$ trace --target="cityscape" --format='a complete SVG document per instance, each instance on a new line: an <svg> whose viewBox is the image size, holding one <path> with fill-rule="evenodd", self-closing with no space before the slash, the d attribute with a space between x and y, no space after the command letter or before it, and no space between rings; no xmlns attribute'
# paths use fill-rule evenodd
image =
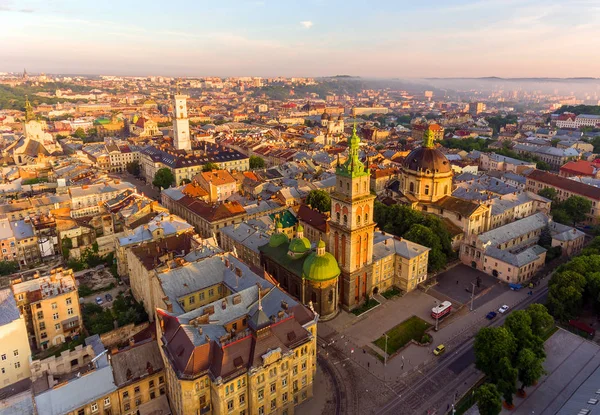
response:
<svg viewBox="0 0 600 415"><path fill-rule="evenodd" d="M590 54L590 40L599 37L600 9L593 1L577 0L572 3L455 0L418 5L403 1L363 4L309 0L301 5L258 1L228 1L213 5L182 2L181 8L150 1L105 4L0 0L1 40L0 53L0 415L147 415L580 414L600 413L600 203L600 61Z"/></svg>

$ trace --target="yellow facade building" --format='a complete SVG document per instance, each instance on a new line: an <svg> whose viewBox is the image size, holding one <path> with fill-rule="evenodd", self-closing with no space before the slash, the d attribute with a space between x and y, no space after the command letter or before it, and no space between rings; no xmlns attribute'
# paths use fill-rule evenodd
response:
<svg viewBox="0 0 600 415"><path fill-rule="evenodd" d="M79 298L73 273L70 269L65 270L59 268L51 271L50 275L39 277L26 281L17 280L12 282L12 289L18 306L21 312L25 317L30 338L35 344L38 349L44 349L64 343L80 332L82 325L81 314L79 304Z"/></svg>
<svg viewBox="0 0 600 415"><path fill-rule="evenodd" d="M30 377L30 359L31 353L25 320L18 308L11 290L7 288L0 291L0 308L2 311L0 314L0 389Z"/></svg>

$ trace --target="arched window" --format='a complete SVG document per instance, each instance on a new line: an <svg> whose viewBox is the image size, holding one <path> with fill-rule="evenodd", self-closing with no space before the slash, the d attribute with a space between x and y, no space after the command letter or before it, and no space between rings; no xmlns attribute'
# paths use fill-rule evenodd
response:
<svg viewBox="0 0 600 415"><path fill-rule="evenodd" d="M340 212L338 212L340 211L336 212L336 219L339 224L340 220Z"/></svg>
<svg viewBox="0 0 600 415"><path fill-rule="evenodd" d="M364 218L364 223L367 224L369 223L369 214L367 213L365 213Z"/></svg>
<svg viewBox="0 0 600 415"><path fill-rule="evenodd" d="M409 185L409 190L410 192L414 192L414 184L412 181Z"/></svg>
<svg viewBox="0 0 600 415"><path fill-rule="evenodd" d="M347 225L347 216L345 213L343 217L344 221L344 225Z"/></svg>
<svg viewBox="0 0 600 415"><path fill-rule="evenodd" d="M445 185L444 190L444 194L447 195L448 193L448 185Z"/></svg>
<svg viewBox="0 0 600 415"><path fill-rule="evenodd" d="M331 303L333 302L334 294L333 290L330 290L329 293L328 297L328 301Z"/></svg>
<svg viewBox="0 0 600 415"><path fill-rule="evenodd" d="M358 194L359 189L359 185L357 182L355 186L355 190Z"/></svg>
<svg viewBox="0 0 600 415"><path fill-rule="evenodd" d="M426 185L425 188L425 195L429 195L430 186L428 185Z"/></svg>
<svg viewBox="0 0 600 415"><path fill-rule="evenodd" d="M357 225L360 225L361 220L361 216L359 215L358 214L356 219L357 221Z"/></svg>
<svg viewBox="0 0 600 415"><path fill-rule="evenodd" d="M317 302L317 297L316 292L313 291L311 294L311 300L313 303L313 304Z"/></svg>
<svg viewBox="0 0 600 415"><path fill-rule="evenodd" d="M363 191L366 192L367 190L366 182L363 182Z"/></svg>

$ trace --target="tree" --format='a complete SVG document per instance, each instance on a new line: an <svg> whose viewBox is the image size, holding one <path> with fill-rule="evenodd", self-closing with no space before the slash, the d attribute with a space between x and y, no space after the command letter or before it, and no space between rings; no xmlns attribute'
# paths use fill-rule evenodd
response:
<svg viewBox="0 0 600 415"><path fill-rule="evenodd" d="M306 204L317 210L322 213L330 212L331 208L331 198L328 192L321 190L311 190L306 198Z"/></svg>
<svg viewBox="0 0 600 415"><path fill-rule="evenodd" d="M551 246L552 241L552 237L550 229L548 225L546 225L542 230L537 244L547 249L549 249Z"/></svg>
<svg viewBox="0 0 600 415"><path fill-rule="evenodd" d="M540 170L549 171L552 169L551 165L548 163L544 161L537 161L536 164L536 168Z"/></svg>
<svg viewBox="0 0 600 415"><path fill-rule="evenodd" d="M480 329L475 338L474 346L476 361L476 367L487 375L494 379L500 379L502 368L499 363L505 358L509 358L509 363L517 349L515 338L511 332L504 327L485 327Z"/></svg>
<svg viewBox="0 0 600 415"><path fill-rule="evenodd" d="M498 369L499 373L495 379L497 379L496 384L500 393L501 393L508 406L513 406L513 395L516 393L517 389L516 383L518 378L518 370L512 366L510 359L507 357L503 357L498 364Z"/></svg>
<svg viewBox="0 0 600 415"><path fill-rule="evenodd" d="M17 261L1 261L0 264L0 275L4 276L12 274L19 270L19 265Z"/></svg>
<svg viewBox="0 0 600 415"><path fill-rule="evenodd" d="M209 163L204 164L202 168L202 171L205 172L209 172L215 170L219 170L219 166L215 163L211 162L207 162Z"/></svg>
<svg viewBox="0 0 600 415"><path fill-rule="evenodd" d="M570 271L566 271L561 273L555 274L549 282L549 287L547 305L550 312L556 319L566 321L573 318L578 315L581 309L584 289L585 285L585 277L577 273Z"/></svg>
<svg viewBox="0 0 600 415"><path fill-rule="evenodd" d="M428 257L428 265L429 271L436 271L442 268L446 263L446 256L442 251L442 246L440 237L429 228L420 224L415 224L404 236L404 238L411 241L427 247L431 248Z"/></svg>
<svg viewBox="0 0 600 415"><path fill-rule="evenodd" d="M530 349L525 348L520 350L517 358L517 362L516 366L518 371L518 380L522 383L521 390L522 390L526 387L533 386L544 373L543 364L543 359L538 356Z"/></svg>
<svg viewBox="0 0 600 415"><path fill-rule="evenodd" d="M79 127L70 135L73 137L77 138L82 139L86 137L86 134L83 128Z"/></svg>
<svg viewBox="0 0 600 415"><path fill-rule="evenodd" d="M261 169L265 167L265 164L264 159L258 156L250 156L249 161L249 165L250 169Z"/></svg>
<svg viewBox="0 0 600 415"><path fill-rule="evenodd" d="M545 187L537 193L539 195L553 201L556 200L556 196L558 196L558 192L557 194L555 187Z"/></svg>
<svg viewBox="0 0 600 415"><path fill-rule="evenodd" d="M475 393L475 397L477 404L478 410L481 415L497 415L501 412L502 406L501 396L495 384L487 383L478 388Z"/></svg>
<svg viewBox="0 0 600 415"><path fill-rule="evenodd" d="M572 220L571 216L563 209L559 208L554 209L554 207L551 212L552 216L552 219L556 222L570 225Z"/></svg>
<svg viewBox="0 0 600 415"><path fill-rule="evenodd" d="M580 196L571 196L562 204L566 212L571 218L574 226L578 223L584 221L590 212L592 208L592 202Z"/></svg>
<svg viewBox="0 0 600 415"><path fill-rule="evenodd" d="M154 179L152 183L153 185L162 189L166 189L170 187L174 183L175 179L172 172L169 168L161 168L155 173Z"/></svg>
<svg viewBox="0 0 600 415"><path fill-rule="evenodd" d="M134 176L138 177L140 175L141 171L141 167L139 161L134 161L127 163L126 168L127 171Z"/></svg>
<svg viewBox="0 0 600 415"><path fill-rule="evenodd" d="M535 352L536 356L542 359L545 358L545 354L543 346L543 340L539 337L534 335L532 329L532 317L524 310L513 311L507 318L504 325L514 336L517 346L517 350L527 348Z"/></svg>
<svg viewBox="0 0 600 415"><path fill-rule="evenodd" d="M531 319L531 325L532 333L537 336L542 336L546 334L550 328L554 325L554 321L553 317L549 314L548 310L543 304L535 303L527 307L526 311L529 315Z"/></svg>
<svg viewBox="0 0 600 415"><path fill-rule="evenodd" d="M180 185L185 185L191 183L191 180L186 178L183 178L180 183Z"/></svg>

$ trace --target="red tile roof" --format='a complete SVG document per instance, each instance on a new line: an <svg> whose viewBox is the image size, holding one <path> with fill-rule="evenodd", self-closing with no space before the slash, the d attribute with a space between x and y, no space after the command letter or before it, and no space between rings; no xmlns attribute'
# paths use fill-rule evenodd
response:
<svg viewBox="0 0 600 415"><path fill-rule="evenodd" d="M297 215L298 219L315 228L322 232L327 232L328 224L326 215L306 205L300 205Z"/></svg>
<svg viewBox="0 0 600 415"><path fill-rule="evenodd" d="M528 180L532 180L543 183L551 187L555 187L579 195L592 199L600 201L600 188L589 185L566 178L540 170L533 170L527 177Z"/></svg>

